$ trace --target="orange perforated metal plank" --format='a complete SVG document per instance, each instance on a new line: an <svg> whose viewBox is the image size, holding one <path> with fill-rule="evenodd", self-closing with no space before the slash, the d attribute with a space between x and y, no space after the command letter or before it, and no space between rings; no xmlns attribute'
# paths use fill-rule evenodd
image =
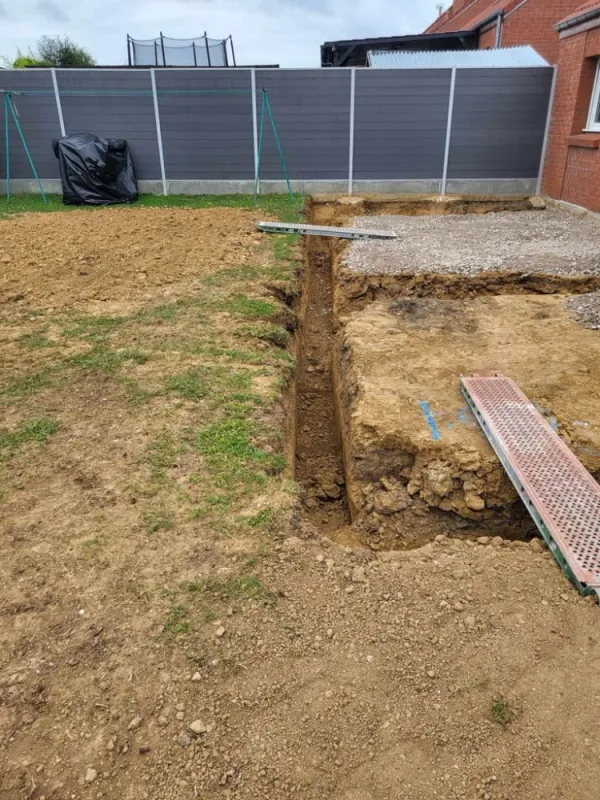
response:
<svg viewBox="0 0 600 800"><path fill-rule="evenodd" d="M461 377L462 390L470 406L530 513L550 546L556 558L583 593L600 592L600 486L513 381L505 376L498 375L491 377Z"/></svg>

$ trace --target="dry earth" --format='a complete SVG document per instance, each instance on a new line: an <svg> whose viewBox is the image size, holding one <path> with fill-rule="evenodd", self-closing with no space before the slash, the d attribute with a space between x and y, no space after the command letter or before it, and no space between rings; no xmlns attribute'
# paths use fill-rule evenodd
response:
<svg viewBox="0 0 600 800"><path fill-rule="evenodd" d="M294 326L288 309L271 296L293 295L291 250L273 252L276 243L254 235L253 221L265 212L118 209L111 211L27 216L0 223L5 272L0 309L0 480L0 799L5 800L268 800L576 800L595 799L600 778L600 745L593 733L600 706L597 608L576 594L538 542L459 541L443 538L411 552L381 553L334 544L307 521L299 521L295 489L280 466L284 412L281 395L290 371L286 329ZM140 279L140 261L122 258L123 252L146 251L149 228L164 232L155 244L161 255ZM102 267L80 276L79 253L102 253ZM313 350L305 365L307 388L328 353ZM21 275L15 252L30 262Z"/></svg>

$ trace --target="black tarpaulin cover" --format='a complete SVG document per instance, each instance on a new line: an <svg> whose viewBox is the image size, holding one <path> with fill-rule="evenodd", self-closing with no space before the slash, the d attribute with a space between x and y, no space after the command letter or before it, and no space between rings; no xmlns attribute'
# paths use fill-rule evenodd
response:
<svg viewBox="0 0 600 800"><path fill-rule="evenodd" d="M118 139L104 139L89 133L75 133L53 142L54 151L59 161L64 203L69 205L86 204L98 205L133 202L138 199L138 187L127 141Z"/></svg>

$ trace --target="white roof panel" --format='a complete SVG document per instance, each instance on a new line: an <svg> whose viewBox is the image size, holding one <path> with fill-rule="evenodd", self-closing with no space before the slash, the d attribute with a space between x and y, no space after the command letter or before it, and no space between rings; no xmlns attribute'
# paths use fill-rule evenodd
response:
<svg viewBox="0 0 600 800"><path fill-rule="evenodd" d="M528 45L515 47L484 50L425 51L390 51L376 50L368 52L368 62L370 67L377 68L397 68L406 69L439 68L463 68L526 67L542 67L550 65L537 52L533 47Z"/></svg>

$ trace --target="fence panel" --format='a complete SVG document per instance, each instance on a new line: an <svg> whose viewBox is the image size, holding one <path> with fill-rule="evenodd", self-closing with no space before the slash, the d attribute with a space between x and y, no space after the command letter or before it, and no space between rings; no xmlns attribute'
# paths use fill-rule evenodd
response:
<svg viewBox="0 0 600 800"><path fill-rule="evenodd" d="M251 70L155 70L165 161L166 179L251 180L254 176L254 156L252 114ZM171 95L163 93L171 91L191 92L189 94ZM193 95L194 91L207 93Z"/></svg>
<svg viewBox="0 0 600 800"><path fill-rule="evenodd" d="M426 69L422 70L364 69L356 72L355 128L354 139L354 179L441 179L443 170L451 75L451 70Z"/></svg>
<svg viewBox="0 0 600 800"><path fill-rule="evenodd" d="M150 70L101 70L56 70L66 133L89 132L105 138L122 138L128 141L137 174L149 179L160 179L160 169L150 74ZM70 95L70 91L89 93L84 95ZM121 92L129 92L133 94L117 94Z"/></svg>
<svg viewBox="0 0 600 800"><path fill-rule="evenodd" d="M552 78L552 68L504 69L467 69L457 70L455 97L448 171L448 177L457 179L536 178L538 173Z"/></svg>
<svg viewBox="0 0 600 800"><path fill-rule="evenodd" d="M60 138L61 133L51 74L50 70L29 71L21 70L0 70L0 89L40 91L43 95L14 95L13 99L35 166L41 178L59 178L58 162L52 150L52 140ZM11 176L15 178L33 179L33 174L14 122L11 117L9 125L10 135L9 143ZM4 121L2 119L0 137L0 179L6 179L4 130ZM0 117L3 111L3 100L1 96Z"/></svg>
<svg viewBox="0 0 600 800"><path fill-rule="evenodd" d="M350 99L350 70L256 70L257 103L260 114L260 89L267 90L290 178L300 180L307 179L348 179ZM282 179L282 171L273 135L267 117L265 123L261 172L261 179Z"/></svg>

